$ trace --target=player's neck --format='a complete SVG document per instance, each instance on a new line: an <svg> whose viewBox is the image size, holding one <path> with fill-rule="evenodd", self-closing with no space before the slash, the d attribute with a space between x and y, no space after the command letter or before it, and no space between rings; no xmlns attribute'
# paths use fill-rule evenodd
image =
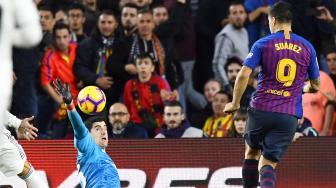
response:
<svg viewBox="0 0 336 188"><path fill-rule="evenodd" d="M285 30L290 31L293 29L291 29L291 25L285 24L279 24L279 25L275 27L275 32L282 31L282 30L287 31Z"/></svg>

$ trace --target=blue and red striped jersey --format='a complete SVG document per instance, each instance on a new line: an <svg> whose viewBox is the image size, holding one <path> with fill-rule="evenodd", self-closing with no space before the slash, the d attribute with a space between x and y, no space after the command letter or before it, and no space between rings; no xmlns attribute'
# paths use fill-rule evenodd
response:
<svg viewBox="0 0 336 188"><path fill-rule="evenodd" d="M250 104L253 108L264 111L284 113L294 115L301 118L303 113L302 106L302 88L307 75L311 79L315 79L319 77L319 69L315 51L312 45L305 39L291 32L278 31L255 42L244 62L244 66L254 69L260 64L260 71L258 75L258 85L256 91L252 97Z"/></svg>

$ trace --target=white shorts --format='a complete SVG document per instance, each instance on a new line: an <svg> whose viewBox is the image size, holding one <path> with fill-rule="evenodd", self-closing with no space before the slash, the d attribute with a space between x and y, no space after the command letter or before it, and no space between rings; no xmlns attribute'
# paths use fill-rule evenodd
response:
<svg viewBox="0 0 336 188"><path fill-rule="evenodd" d="M26 162L27 158L23 149L21 146L10 133L8 130L4 130L4 132L0 131L1 136L3 136L4 135L7 139L2 142L0 146L0 171L7 176L15 176L19 174L23 171L25 160Z"/></svg>

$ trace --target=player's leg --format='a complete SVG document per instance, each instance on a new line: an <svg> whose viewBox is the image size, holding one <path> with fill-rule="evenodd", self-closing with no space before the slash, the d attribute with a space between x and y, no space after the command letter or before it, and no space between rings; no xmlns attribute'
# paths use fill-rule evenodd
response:
<svg viewBox="0 0 336 188"><path fill-rule="evenodd" d="M259 177L258 166L260 156L261 152L260 140L263 138L263 132L264 132L262 120L260 120L260 113L252 108L248 108L248 116L247 121L246 132L244 136L246 144L245 145L245 159L243 164L242 169L243 184L244 188L253 188L258 186Z"/></svg>
<svg viewBox="0 0 336 188"><path fill-rule="evenodd" d="M27 161L25 161L23 170L22 171L18 176L25 181L28 187L29 188L45 188L49 186L43 181L42 180L37 173L31 164Z"/></svg>
<svg viewBox="0 0 336 188"><path fill-rule="evenodd" d="M275 168L277 164L277 163L267 159L263 156L261 156L259 164L260 182L260 186L263 187L271 187L269 188L275 187L276 177Z"/></svg>
<svg viewBox="0 0 336 188"><path fill-rule="evenodd" d="M270 131L268 131L266 135L262 145L263 149L259 164L260 182L260 187L271 187L269 188L275 187L276 181L276 174L275 169L277 164L280 160L287 149L289 145L292 141L296 129L297 123L297 118L293 116L285 114L278 113L269 114L272 120L272 127Z"/></svg>
<svg viewBox="0 0 336 188"><path fill-rule="evenodd" d="M261 152L259 149L254 149L250 147L246 142L245 145L245 158L242 169L243 183L244 188L248 188L257 187L259 178L258 165L259 160Z"/></svg>

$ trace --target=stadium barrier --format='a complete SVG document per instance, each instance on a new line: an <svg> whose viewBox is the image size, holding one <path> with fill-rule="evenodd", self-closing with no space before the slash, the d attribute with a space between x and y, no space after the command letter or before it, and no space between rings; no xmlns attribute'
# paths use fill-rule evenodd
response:
<svg viewBox="0 0 336 188"><path fill-rule="evenodd" d="M241 166L243 158L244 146L242 139L228 138L222 139L188 139L122 140L116 140L110 141L107 151L113 159L119 169L119 174L121 178L123 187L135 188L152 187L156 188L177 187L218 188L241 187ZM302 138L298 141L290 146L282 161L277 168L277 187L282 188L323 188L336 187L336 139L332 137L323 137L319 138ZM38 140L36 141L22 141L20 142L25 150L29 160L49 184L52 188L56 187L65 188L79 187L76 168L76 151L71 140ZM0 176L0 185L10 184L14 187L20 187L25 185L17 178L8 179Z"/></svg>

